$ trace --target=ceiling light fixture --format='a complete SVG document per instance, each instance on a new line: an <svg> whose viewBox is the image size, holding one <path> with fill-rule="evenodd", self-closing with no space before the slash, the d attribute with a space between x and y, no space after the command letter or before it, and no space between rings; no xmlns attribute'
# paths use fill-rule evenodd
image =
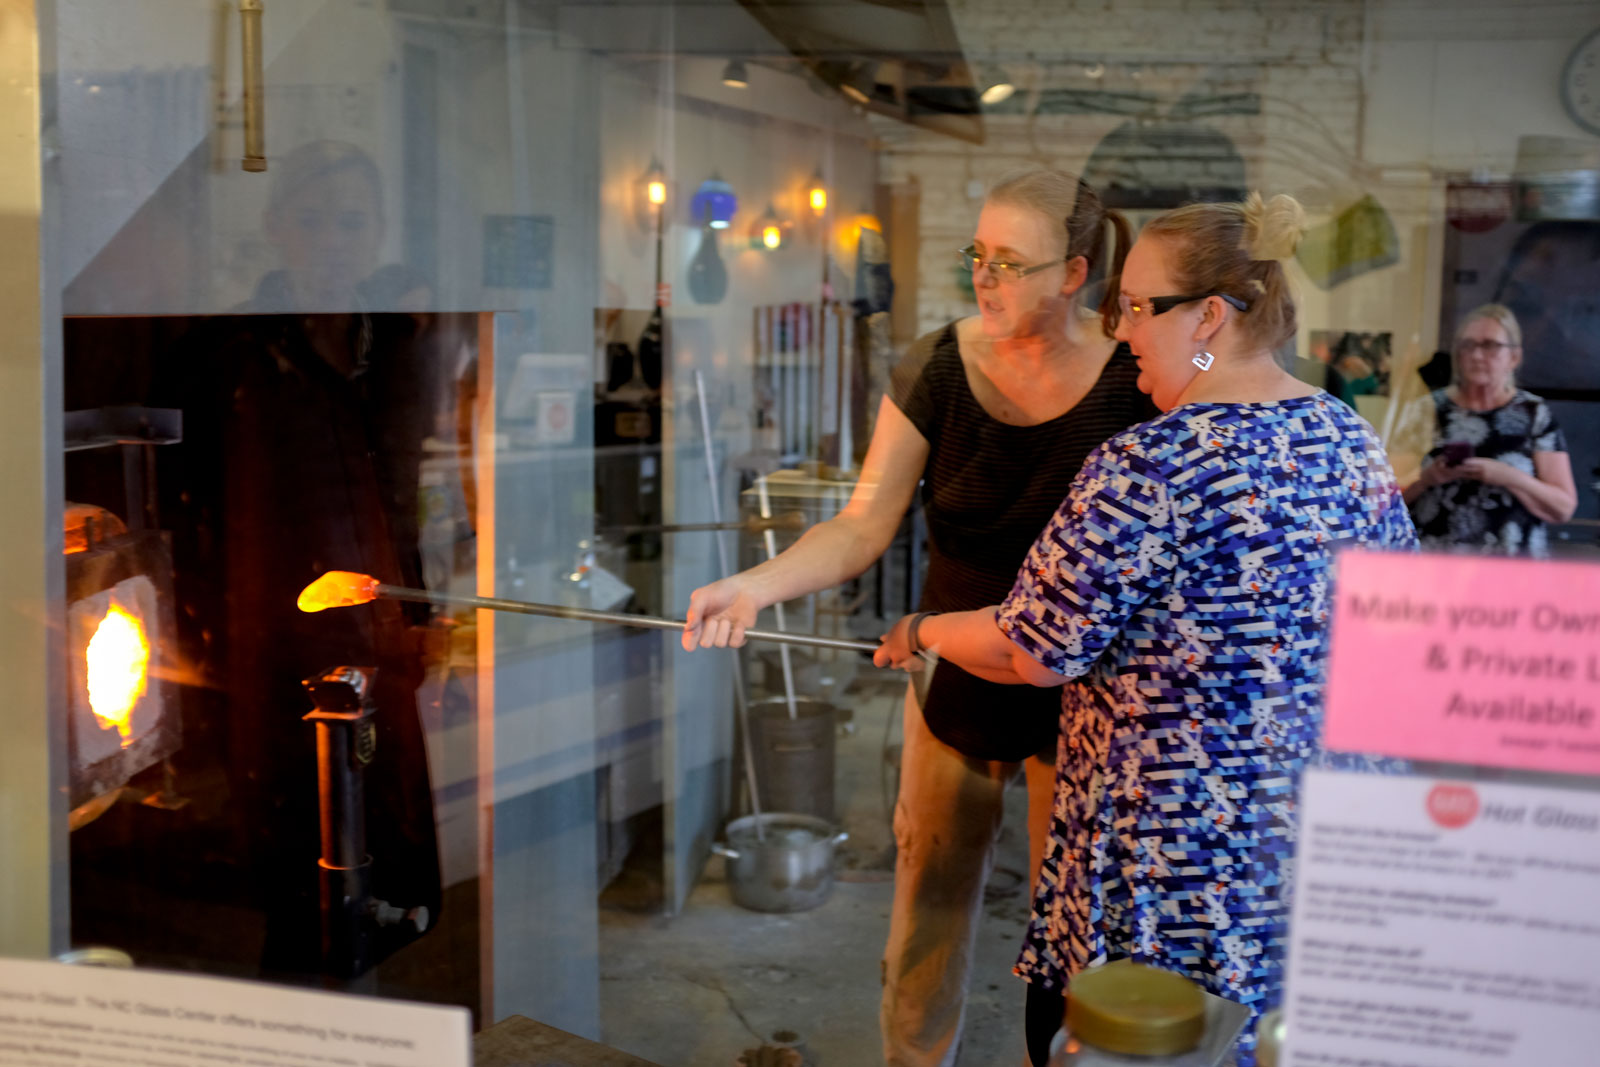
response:
<svg viewBox="0 0 1600 1067"><path fill-rule="evenodd" d="M839 85L840 91L853 101L862 105L869 104L876 90L877 64L869 62L852 66Z"/></svg>
<svg viewBox="0 0 1600 1067"><path fill-rule="evenodd" d="M986 106L993 106L1003 102L1015 94L1016 86L1005 71L997 66L991 66L983 69L980 73L979 84L981 88L979 101Z"/></svg>
<svg viewBox="0 0 1600 1067"><path fill-rule="evenodd" d="M743 61L734 59L725 64L721 77L722 84L728 87L742 89L748 88L749 82L747 69Z"/></svg>
<svg viewBox="0 0 1600 1067"><path fill-rule="evenodd" d="M980 95L980 99L983 104L990 106L998 104L1010 98L1015 92L1015 86L1009 82L999 82L986 87Z"/></svg>

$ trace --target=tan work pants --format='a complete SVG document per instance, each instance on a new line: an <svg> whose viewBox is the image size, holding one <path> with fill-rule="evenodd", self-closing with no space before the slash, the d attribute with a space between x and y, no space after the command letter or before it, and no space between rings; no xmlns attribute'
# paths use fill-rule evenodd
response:
<svg viewBox="0 0 1600 1067"><path fill-rule="evenodd" d="M1053 756L1016 763L970 759L931 735L908 685L904 706L904 736L899 794L893 819L898 848L889 938L884 959L884 985L881 1014L885 1061L889 1067L952 1067L960 1044L973 953L983 904L983 890L992 871L994 847L1001 827L1005 787L1019 772L1026 774L1030 856L1027 892L1035 885L1053 808L1055 774ZM1018 1030L1021 1045L1022 1017L1019 997Z"/></svg>

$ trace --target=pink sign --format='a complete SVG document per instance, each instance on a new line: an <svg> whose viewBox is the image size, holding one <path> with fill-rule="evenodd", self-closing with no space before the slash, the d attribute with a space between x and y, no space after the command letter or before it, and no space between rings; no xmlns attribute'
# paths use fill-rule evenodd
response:
<svg viewBox="0 0 1600 1067"><path fill-rule="evenodd" d="M1324 739L1330 749L1410 758L1584 774L1600 774L1600 565L1516 559L1349 551L1338 557Z"/></svg>

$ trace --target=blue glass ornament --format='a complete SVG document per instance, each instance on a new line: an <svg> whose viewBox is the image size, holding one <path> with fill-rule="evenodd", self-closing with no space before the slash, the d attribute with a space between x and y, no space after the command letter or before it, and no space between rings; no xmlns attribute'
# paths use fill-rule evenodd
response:
<svg viewBox="0 0 1600 1067"><path fill-rule="evenodd" d="M724 229L729 226L738 206L737 197L731 185L714 172L712 176L701 184L693 195L690 204L691 222L701 225L709 224L713 229Z"/></svg>

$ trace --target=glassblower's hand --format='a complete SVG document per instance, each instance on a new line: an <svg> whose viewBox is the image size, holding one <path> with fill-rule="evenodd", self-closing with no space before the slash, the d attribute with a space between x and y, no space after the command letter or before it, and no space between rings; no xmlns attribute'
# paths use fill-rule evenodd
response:
<svg viewBox="0 0 1600 1067"><path fill-rule="evenodd" d="M696 648L727 647L741 648L745 642L745 631L755 623L760 606L742 578L736 575L696 589L691 595L682 637L682 647L690 652Z"/></svg>
<svg viewBox="0 0 1600 1067"><path fill-rule="evenodd" d="M889 631L880 638L882 644L873 657L874 664L879 667L891 667L908 671L920 669L922 662L917 653L910 646L910 625L915 615L905 615L892 625Z"/></svg>

